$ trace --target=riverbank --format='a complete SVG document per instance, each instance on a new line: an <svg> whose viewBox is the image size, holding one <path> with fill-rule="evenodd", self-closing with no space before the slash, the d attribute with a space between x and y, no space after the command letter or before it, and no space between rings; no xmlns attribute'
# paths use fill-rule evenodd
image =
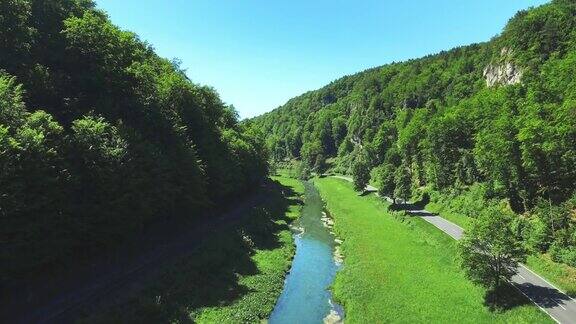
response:
<svg viewBox="0 0 576 324"><path fill-rule="evenodd" d="M268 189L266 202L255 208L238 222L217 230L193 254L168 264L136 295L119 304L111 310L90 309L88 317L83 321L100 323L119 322L136 322L143 323L174 322L221 323L256 322L266 319L271 312L283 288L285 276L290 266L295 250L292 235L288 225L299 216L302 195L304 190L300 181L285 177L272 177L275 183Z"/></svg>
<svg viewBox="0 0 576 324"><path fill-rule="evenodd" d="M296 253L289 274L286 279L284 289L269 319L269 324L316 323L342 323L343 309L333 302L329 289L340 266L336 251L338 245L331 231L333 222L323 211L324 205L316 188L310 181L304 182L305 190L305 200L299 219L294 222L295 233Z"/></svg>
<svg viewBox="0 0 576 324"><path fill-rule="evenodd" d="M484 304L485 291L466 279L455 261L455 241L421 219L401 217L388 211L388 203L373 195L360 197L353 191L350 183L334 178L315 179L315 183L335 220L335 232L344 240L342 248L345 259L343 268L337 275L334 285L335 298L346 308L346 321L354 323L391 321L416 322L527 322L549 323L551 319L528 300L518 295L507 311L493 313Z"/></svg>

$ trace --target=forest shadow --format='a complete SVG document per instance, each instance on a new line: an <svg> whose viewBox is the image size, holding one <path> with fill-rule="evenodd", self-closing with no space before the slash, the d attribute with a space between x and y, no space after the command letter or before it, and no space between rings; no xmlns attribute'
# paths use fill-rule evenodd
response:
<svg viewBox="0 0 576 324"><path fill-rule="evenodd" d="M142 323L169 322L193 323L200 310L207 307L216 307L230 305L249 293L251 289L240 282L241 277L257 275L261 272L252 257L258 250L272 250L282 247L283 243L279 241L279 232L289 229L288 224L292 220L285 215L291 205L302 203L297 194L290 188L270 180L261 190L265 198L258 206L252 207L242 217L222 228L214 229L206 235L206 239L194 252L163 267L154 278L148 278L145 289L129 302L120 304L102 315L91 316L87 321L96 323L115 322L138 322Z"/></svg>

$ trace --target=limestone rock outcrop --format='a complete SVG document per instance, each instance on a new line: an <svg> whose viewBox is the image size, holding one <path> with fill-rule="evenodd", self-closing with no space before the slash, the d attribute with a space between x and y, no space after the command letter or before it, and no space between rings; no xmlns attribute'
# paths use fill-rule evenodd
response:
<svg viewBox="0 0 576 324"><path fill-rule="evenodd" d="M486 81L488 87L493 87L499 85L509 85L516 84L520 83L523 74L521 69L511 61L513 51L505 47L501 51L501 58L500 63L490 63L483 71L483 75Z"/></svg>

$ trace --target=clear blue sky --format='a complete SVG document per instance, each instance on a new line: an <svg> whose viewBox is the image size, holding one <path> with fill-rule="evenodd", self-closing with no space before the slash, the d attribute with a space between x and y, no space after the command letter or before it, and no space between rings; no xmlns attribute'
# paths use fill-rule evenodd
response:
<svg viewBox="0 0 576 324"><path fill-rule="evenodd" d="M239 110L241 117L251 117L273 109L295 96L318 88L342 76L387 63L419 57L461 45L488 40L499 33L516 11L547 2L542 0L493 0L473 1L451 0L295 0L288 1L257 0L96 0L98 7L108 12L113 22L122 28L136 32L144 40L153 45L162 57L181 59L189 77L195 82L215 87L225 102L232 104Z"/></svg>

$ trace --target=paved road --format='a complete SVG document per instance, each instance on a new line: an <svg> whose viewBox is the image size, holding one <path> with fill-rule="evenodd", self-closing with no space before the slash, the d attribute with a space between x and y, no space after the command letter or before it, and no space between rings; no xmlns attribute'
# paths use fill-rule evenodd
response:
<svg viewBox="0 0 576 324"><path fill-rule="evenodd" d="M512 277L512 284L519 289L519 291L532 301L541 309L557 322L563 324L576 324L576 301L567 295L550 283L529 269L525 266L521 264L516 275ZM453 238L457 240L463 236L464 230L457 225L437 215L425 210L406 210L409 214L420 217L441 230ZM333 177L352 182L351 178L343 176L335 176ZM375 187L368 185L366 191L378 191ZM388 197L384 197L387 201L393 201Z"/></svg>

